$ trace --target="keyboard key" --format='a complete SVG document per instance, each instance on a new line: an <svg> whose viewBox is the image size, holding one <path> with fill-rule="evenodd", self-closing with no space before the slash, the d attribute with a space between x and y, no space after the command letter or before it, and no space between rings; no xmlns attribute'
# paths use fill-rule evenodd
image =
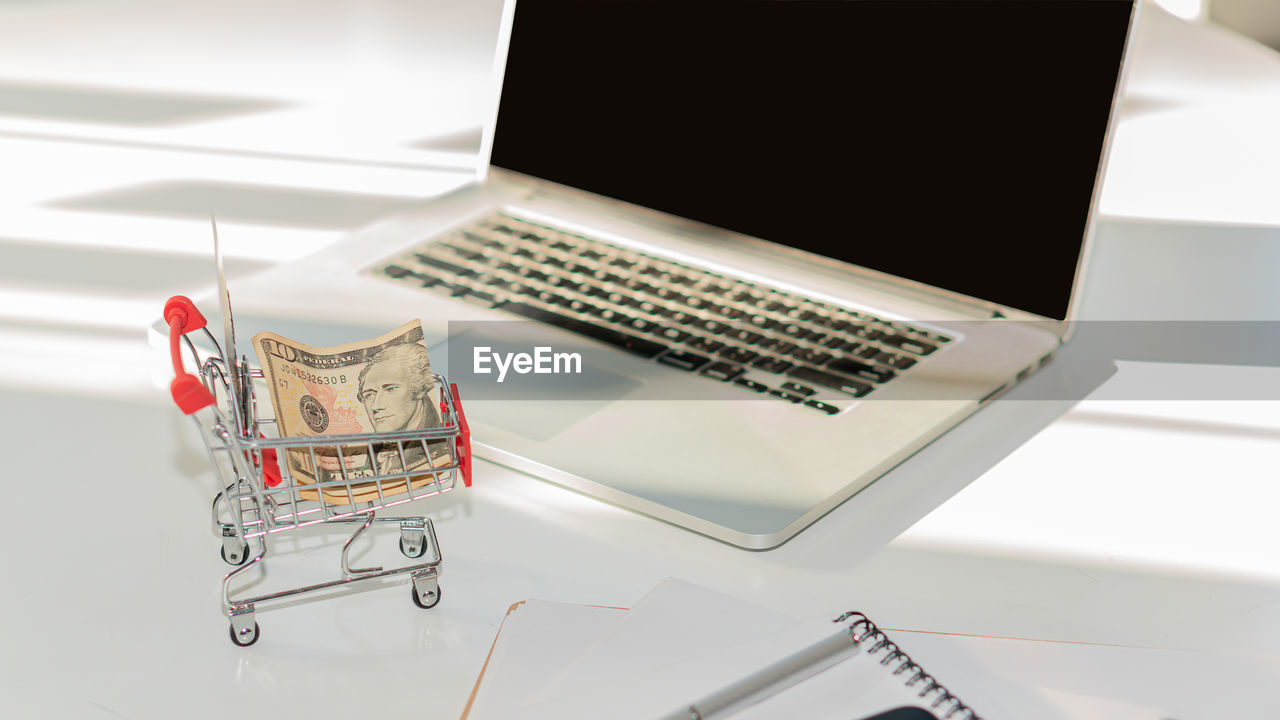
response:
<svg viewBox="0 0 1280 720"><path fill-rule="evenodd" d="M416 275L417 274L413 271L398 265L393 264L387 266L382 269L382 272L393 278L400 279L407 277Z"/></svg>
<svg viewBox="0 0 1280 720"><path fill-rule="evenodd" d="M837 327L841 321L834 317L826 315L820 315L816 314L810 321L815 325L832 329L841 329Z"/></svg>
<svg viewBox="0 0 1280 720"><path fill-rule="evenodd" d="M769 394L794 403L799 403L805 399L804 396L786 391L781 389L770 389L766 392Z"/></svg>
<svg viewBox="0 0 1280 720"><path fill-rule="evenodd" d="M754 326L761 329L769 329L781 324L781 323L766 316L760 315L750 317L749 322Z"/></svg>
<svg viewBox="0 0 1280 720"><path fill-rule="evenodd" d="M463 236L472 242L484 247L495 249L501 249L505 247L504 243L475 233L464 231Z"/></svg>
<svg viewBox="0 0 1280 720"><path fill-rule="evenodd" d="M474 251L462 246L446 242L434 246L437 248L450 251L451 253L469 261L482 260L487 260L483 254Z"/></svg>
<svg viewBox="0 0 1280 720"><path fill-rule="evenodd" d="M712 334L719 334L729 329L730 327L720 321L701 318L695 316L690 319L688 324L692 327L696 327Z"/></svg>
<svg viewBox="0 0 1280 720"><path fill-rule="evenodd" d="M573 300L568 306L569 309L579 313L597 315L601 309L597 306L577 300Z"/></svg>
<svg viewBox="0 0 1280 720"><path fill-rule="evenodd" d="M724 337L728 340L734 341L745 344L753 344L761 340L764 336L758 333L747 330L736 329L725 332Z"/></svg>
<svg viewBox="0 0 1280 720"><path fill-rule="evenodd" d="M792 363L783 359L766 356L761 356L750 362L751 366L771 373L781 373L792 367Z"/></svg>
<svg viewBox="0 0 1280 720"><path fill-rule="evenodd" d="M441 281L434 277L413 271L398 265L391 265L384 268L383 272L394 278L402 280L417 280L423 288L433 286L441 282Z"/></svg>
<svg viewBox="0 0 1280 720"><path fill-rule="evenodd" d="M773 352L780 354L787 354L800 348L799 346L791 342L774 338L767 338L758 343L758 346L761 350Z"/></svg>
<svg viewBox="0 0 1280 720"><path fill-rule="evenodd" d="M898 370L907 370L916 364L917 360L909 356L881 352L873 359L877 362L888 366Z"/></svg>
<svg viewBox="0 0 1280 720"><path fill-rule="evenodd" d="M880 342L886 345L908 352L918 355L928 355L936 350L936 346L922 341L913 339L898 335L887 335L884 337L880 338Z"/></svg>
<svg viewBox="0 0 1280 720"><path fill-rule="evenodd" d="M768 388L766 385L746 378L738 378L732 382L735 384L756 392L765 392Z"/></svg>
<svg viewBox="0 0 1280 720"><path fill-rule="evenodd" d="M415 257L419 263L439 269L444 270L449 273L463 277L477 276L476 272L460 265L455 264L431 255L423 253L415 253Z"/></svg>
<svg viewBox="0 0 1280 720"><path fill-rule="evenodd" d="M698 369L709 362L709 358L690 352L672 350L658 357L658 362L664 364L690 371L694 371Z"/></svg>
<svg viewBox="0 0 1280 720"><path fill-rule="evenodd" d="M878 383L886 382L896 376L892 370L888 370L847 358L840 358L827 363L826 368L833 371L872 380Z"/></svg>
<svg viewBox="0 0 1280 720"><path fill-rule="evenodd" d="M816 365L822 365L833 359L833 355L829 353L807 348L801 348L789 354L795 359L801 362Z"/></svg>
<svg viewBox="0 0 1280 720"><path fill-rule="evenodd" d="M803 402L803 405L824 411L828 414L835 414L839 412L840 408L836 406L813 399L808 399Z"/></svg>
<svg viewBox="0 0 1280 720"><path fill-rule="evenodd" d="M634 330L642 332L651 332L662 329L662 326L650 320L639 318L634 318L619 324L622 326Z"/></svg>
<svg viewBox="0 0 1280 720"><path fill-rule="evenodd" d="M692 336L684 342L694 349L710 353L714 353L724 347L725 343L705 337Z"/></svg>
<svg viewBox="0 0 1280 720"><path fill-rule="evenodd" d="M788 337L793 337L797 340L807 340L816 342L827 336L826 334L813 331L803 325L789 324L791 325L784 324L776 330Z"/></svg>
<svg viewBox="0 0 1280 720"><path fill-rule="evenodd" d="M728 306L720 306L718 305L710 309L721 317L732 320L740 318L746 315L747 313L739 309Z"/></svg>
<svg viewBox="0 0 1280 720"><path fill-rule="evenodd" d="M856 380L806 366L796 366L787 371L789 376L806 382L838 390L856 397L862 397L871 392L873 386Z"/></svg>
<svg viewBox="0 0 1280 720"><path fill-rule="evenodd" d="M421 263L423 259L416 257L420 254L429 256L439 260L458 264L464 267L469 267L474 264L489 265L489 259L482 256L477 255L480 259L478 263L471 257L474 253L466 250L452 247L441 242L422 249L421 253L414 253L414 259ZM480 268L479 272L484 273L488 268Z"/></svg>
<svg viewBox="0 0 1280 720"><path fill-rule="evenodd" d="M648 284L633 278L628 278L622 283L624 287L636 293L643 294L650 294L655 290L654 286Z"/></svg>
<svg viewBox="0 0 1280 720"><path fill-rule="evenodd" d="M742 363L747 363L759 357L759 353L749 350L733 346L727 346L718 351L718 355L730 361Z"/></svg>
<svg viewBox="0 0 1280 720"><path fill-rule="evenodd" d="M550 291L543 290L537 293L537 299L545 303L564 306L568 306L572 301L565 297Z"/></svg>
<svg viewBox="0 0 1280 720"><path fill-rule="evenodd" d="M518 269L516 273L532 281L539 282L546 282L550 276L548 274L527 266L523 266Z"/></svg>
<svg viewBox="0 0 1280 720"><path fill-rule="evenodd" d="M673 342L683 342L690 337L690 334L677 328L657 326L652 332L665 340Z"/></svg>
<svg viewBox="0 0 1280 720"><path fill-rule="evenodd" d="M783 383L781 386L782 389L805 396L810 396L816 394L816 390L812 388L789 381Z"/></svg>
<svg viewBox="0 0 1280 720"><path fill-rule="evenodd" d="M484 307L491 307L499 302L499 298L491 293L484 291L472 289L468 294L462 298L466 301Z"/></svg>
<svg viewBox="0 0 1280 720"><path fill-rule="evenodd" d="M701 374L723 381L729 381L739 376L745 371L739 366L724 362L713 362L702 369Z"/></svg>
<svg viewBox="0 0 1280 720"><path fill-rule="evenodd" d="M603 342L647 358L651 358L667 350L667 346L656 341L637 337L575 318L523 303L515 302L508 302L498 306L501 309L532 320L538 321Z"/></svg>

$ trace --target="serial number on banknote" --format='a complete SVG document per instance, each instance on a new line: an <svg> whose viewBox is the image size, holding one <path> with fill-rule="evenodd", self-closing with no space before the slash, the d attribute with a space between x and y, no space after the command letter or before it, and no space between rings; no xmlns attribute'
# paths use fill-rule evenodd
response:
<svg viewBox="0 0 1280 720"><path fill-rule="evenodd" d="M333 385L346 384L348 380L346 375L328 376L317 375L291 365L282 365L280 369L281 375L292 375L308 382L327 385Z"/></svg>

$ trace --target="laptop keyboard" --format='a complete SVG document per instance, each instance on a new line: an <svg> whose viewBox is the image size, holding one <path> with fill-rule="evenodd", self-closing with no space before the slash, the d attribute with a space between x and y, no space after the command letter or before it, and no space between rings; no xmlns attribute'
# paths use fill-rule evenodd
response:
<svg viewBox="0 0 1280 720"><path fill-rule="evenodd" d="M843 403L860 398L916 367L953 338L762 284L730 276L500 212L419 247L374 269L374 273L396 282L455 297L592 338L676 369L832 414L839 412Z"/></svg>

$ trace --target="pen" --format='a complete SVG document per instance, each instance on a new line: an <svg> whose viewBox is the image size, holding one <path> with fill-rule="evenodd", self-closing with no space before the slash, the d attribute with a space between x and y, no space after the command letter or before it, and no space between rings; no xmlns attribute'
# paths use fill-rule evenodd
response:
<svg viewBox="0 0 1280 720"><path fill-rule="evenodd" d="M664 716L659 720L706 720L727 715L809 678L854 654L859 650L859 638L851 626L836 634L797 652L755 673L693 703Z"/></svg>

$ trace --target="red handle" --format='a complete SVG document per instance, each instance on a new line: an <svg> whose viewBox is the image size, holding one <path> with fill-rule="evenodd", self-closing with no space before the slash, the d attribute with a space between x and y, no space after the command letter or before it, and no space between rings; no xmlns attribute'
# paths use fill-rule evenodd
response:
<svg viewBox="0 0 1280 720"><path fill-rule="evenodd" d="M182 363L180 340L182 335L204 328L207 321L191 300L184 296L177 295L170 298L166 303L164 309L164 317L169 326L170 332L169 340L171 357L174 367L175 378L171 384L171 393L176 405L187 415L216 403L213 395L196 376L186 372Z"/></svg>
<svg viewBox="0 0 1280 720"><path fill-rule="evenodd" d="M261 454L262 456L262 474L264 484L269 487L278 487L282 482L282 475L279 469L276 450L272 449L264 449ZM266 437L260 433L259 437Z"/></svg>
<svg viewBox="0 0 1280 720"><path fill-rule="evenodd" d="M472 487L472 463L470 443L470 431L460 399L458 387L455 383L449 383L454 406L457 415L459 426L459 436L457 442L458 462L465 487Z"/></svg>

